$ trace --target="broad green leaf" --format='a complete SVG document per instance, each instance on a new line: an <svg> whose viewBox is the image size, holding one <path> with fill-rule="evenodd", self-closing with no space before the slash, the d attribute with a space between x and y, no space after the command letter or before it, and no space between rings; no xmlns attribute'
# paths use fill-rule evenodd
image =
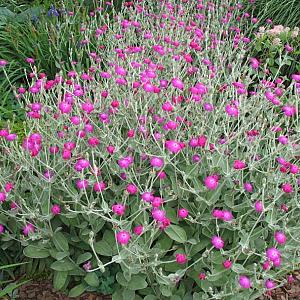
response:
<svg viewBox="0 0 300 300"><path fill-rule="evenodd" d="M144 297L144 300L158 300L158 298L156 296L152 295L148 295Z"/></svg>
<svg viewBox="0 0 300 300"><path fill-rule="evenodd" d="M86 286L85 285L81 283L81 284L78 285L72 288L69 292L68 296L71 297L77 297L84 293L86 289Z"/></svg>
<svg viewBox="0 0 300 300"><path fill-rule="evenodd" d="M148 284L147 283L145 279L145 276L141 275L133 275L130 280L127 287L131 290L137 290L141 289L146 288Z"/></svg>
<svg viewBox="0 0 300 300"><path fill-rule="evenodd" d="M113 254L113 250L110 244L108 243L104 240L97 242L94 245L94 246L96 253L105 256L112 256Z"/></svg>
<svg viewBox="0 0 300 300"><path fill-rule="evenodd" d="M84 253L78 256L76 262L79 265L91 259L92 258L92 254L89 252L85 252L87 253Z"/></svg>
<svg viewBox="0 0 300 300"><path fill-rule="evenodd" d="M128 286L128 282L124 276L122 272L118 272L116 275L116 279L119 284L125 287Z"/></svg>
<svg viewBox="0 0 300 300"><path fill-rule="evenodd" d="M24 255L31 258L45 258L49 256L49 251L47 249L39 247L39 246L32 245L28 245L23 251Z"/></svg>
<svg viewBox="0 0 300 300"><path fill-rule="evenodd" d="M50 266L50 268L56 271L70 271L74 269L75 269L76 266L71 262L68 260L60 260L62 261L57 261L52 263Z"/></svg>
<svg viewBox="0 0 300 300"><path fill-rule="evenodd" d="M59 290L63 288L66 282L68 276L68 272L66 271L55 271L54 274L53 281L53 285L56 290Z"/></svg>
<svg viewBox="0 0 300 300"><path fill-rule="evenodd" d="M58 251L63 251L65 252L69 250L68 240L67 239L62 232L55 232L53 236L53 242L55 246Z"/></svg>
<svg viewBox="0 0 300 300"><path fill-rule="evenodd" d="M95 272L91 272L87 274L84 278L85 282L89 285L93 287L98 287L100 282L99 283L99 279L96 273Z"/></svg>
<svg viewBox="0 0 300 300"><path fill-rule="evenodd" d="M187 236L185 230L179 226L175 225L170 225L165 229L165 233L173 240L179 243L185 243L187 239Z"/></svg>
<svg viewBox="0 0 300 300"><path fill-rule="evenodd" d="M133 290L127 290L127 289L122 292L123 299L130 300L134 300L135 298L135 291Z"/></svg>

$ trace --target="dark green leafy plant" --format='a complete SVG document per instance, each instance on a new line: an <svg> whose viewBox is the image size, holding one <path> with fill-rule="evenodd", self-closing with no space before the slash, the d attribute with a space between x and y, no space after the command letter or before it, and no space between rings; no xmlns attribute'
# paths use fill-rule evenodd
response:
<svg viewBox="0 0 300 300"><path fill-rule="evenodd" d="M253 1L245 0L244 2L246 6L246 10L251 13L259 19L259 24L262 26L266 25L266 22L268 19L272 21L274 25L280 25L292 27L300 27L300 21L299 17L300 13L300 0L287 0L283 1L279 0L257 0Z"/></svg>
<svg viewBox="0 0 300 300"><path fill-rule="evenodd" d="M251 56L257 58L271 76L281 77L287 80L294 74L300 71L300 36L299 29L288 28L278 25L269 29L262 29L254 34L253 41L249 48ZM263 73L261 76L265 76Z"/></svg>

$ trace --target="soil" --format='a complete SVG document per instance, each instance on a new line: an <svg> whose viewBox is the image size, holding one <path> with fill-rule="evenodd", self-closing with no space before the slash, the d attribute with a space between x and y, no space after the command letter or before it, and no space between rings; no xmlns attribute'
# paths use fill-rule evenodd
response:
<svg viewBox="0 0 300 300"><path fill-rule="evenodd" d="M19 291L17 299L22 300L69 300L73 299L78 300L111 300L111 296L103 296L92 293L86 293L79 297L75 298L70 298L66 295L61 292L54 291L50 280L44 280L33 283L30 283L21 287ZM256 300L300 300L300 271L293 274L293 278L294 276L295 281L280 288L278 288Z"/></svg>
<svg viewBox="0 0 300 300"><path fill-rule="evenodd" d="M55 291L50 280L43 280L43 281L31 282L25 285L20 287L17 298L19 300L112 300L111 296L105 296L99 295L92 293L86 293L79 297L73 298L68 297L68 296L61 292Z"/></svg>

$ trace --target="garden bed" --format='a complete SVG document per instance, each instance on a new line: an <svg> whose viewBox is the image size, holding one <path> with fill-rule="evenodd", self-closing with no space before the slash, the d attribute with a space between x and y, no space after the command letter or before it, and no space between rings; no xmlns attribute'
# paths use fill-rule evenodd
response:
<svg viewBox="0 0 300 300"><path fill-rule="evenodd" d="M111 296L107 296L99 295L92 293L86 293L80 296L81 297L71 298L69 297L62 292L55 291L52 284L48 279L43 281L31 282L21 287L19 291L17 299L24 300L31 299L48 300L52 299L61 300L73 299L82 300L111 300Z"/></svg>
<svg viewBox="0 0 300 300"><path fill-rule="evenodd" d="M86 293L80 296L81 297L71 298L61 292L55 291L50 280L44 280L33 283L30 283L25 285L20 288L17 299L24 300L36 299L45 300L55 299L60 300L76 299L79 300L110 300L113 298L111 296L107 295L104 296L93 293ZM295 300L300 299L300 273L299 271L294 274L295 281L280 288L275 289L268 295L261 296L258 300Z"/></svg>

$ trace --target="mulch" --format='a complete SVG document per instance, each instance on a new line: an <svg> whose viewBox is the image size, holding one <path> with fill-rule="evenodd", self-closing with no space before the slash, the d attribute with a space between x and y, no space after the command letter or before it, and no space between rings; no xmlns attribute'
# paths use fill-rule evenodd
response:
<svg viewBox="0 0 300 300"><path fill-rule="evenodd" d="M17 299L22 300L71 300L69 299L76 300L112 300L111 296L98 295L94 293L86 293L79 297L73 298L68 297L68 296L61 292L54 290L51 281L47 280L42 280L44 281L31 282L20 287L18 293Z"/></svg>
<svg viewBox="0 0 300 300"><path fill-rule="evenodd" d="M69 300L73 299L78 300L111 300L111 296L103 296L92 293L87 293L75 298L71 298L61 292L55 291L50 280L44 280L33 283L32 282L21 287L19 290L17 299L22 300ZM256 300L300 300L300 271L294 273L295 282L273 290L268 294L266 294L258 299Z"/></svg>

